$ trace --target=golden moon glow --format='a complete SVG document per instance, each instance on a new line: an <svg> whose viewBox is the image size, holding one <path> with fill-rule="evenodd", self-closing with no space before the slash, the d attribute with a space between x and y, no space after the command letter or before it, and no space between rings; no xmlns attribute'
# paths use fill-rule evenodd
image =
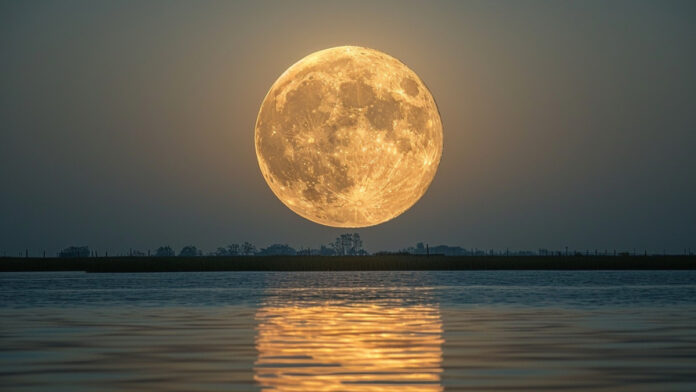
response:
<svg viewBox="0 0 696 392"><path fill-rule="evenodd" d="M441 119L432 95L417 75L400 61L384 53L364 47L342 46L316 52L302 59L283 73L273 85L263 101L256 123L255 134L256 153L261 171L270 188L283 203L297 214L316 223L337 227L362 227L380 224L396 217L415 204L426 191L435 175L442 153L443 140Z"/></svg>

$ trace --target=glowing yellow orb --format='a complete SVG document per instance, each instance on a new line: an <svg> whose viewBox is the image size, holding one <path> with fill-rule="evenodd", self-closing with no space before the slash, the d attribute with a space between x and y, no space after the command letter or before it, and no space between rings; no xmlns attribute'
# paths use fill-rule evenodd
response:
<svg viewBox="0 0 696 392"><path fill-rule="evenodd" d="M263 101L256 123L255 144L260 169L270 188L283 203L297 214L316 223L337 227L362 227L380 224L396 217L415 204L426 191L436 172L442 153L443 139L441 119L433 97L418 76L400 61L384 53L364 47L342 46L316 52L302 59L283 73L273 85Z"/></svg>

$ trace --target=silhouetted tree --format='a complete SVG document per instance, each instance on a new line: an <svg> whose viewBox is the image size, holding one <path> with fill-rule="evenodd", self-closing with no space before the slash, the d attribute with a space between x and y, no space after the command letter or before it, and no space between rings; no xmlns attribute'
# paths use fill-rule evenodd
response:
<svg viewBox="0 0 696 392"><path fill-rule="evenodd" d="M231 244L227 246L227 248L228 254L231 256L236 256L240 254L240 245L238 244Z"/></svg>
<svg viewBox="0 0 696 392"><path fill-rule="evenodd" d="M363 244L358 233L351 234L347 233L345 234L341 234L331 245L336 255L363 255L367 253L362 249Z"/></svg>
<svg viewBox="0 0 696 392"><path fill-rule="evenodd" d="M226 247L218 247L216 251L214 253L215 256L236 256L240 254L240 245L238 244L231 244Z"/></svg>
<svg viewBox="0 0 696 392"><path fill-rule="evenodd" d="M183 247L179 254L180 257L193 257L202 255L202 253L199 249L194 246L186 246L184 247Z"/></svg>
<svg viewBox="0 0 696 392"><path fill-rule="evenodd" d="M227 245L227 252L229 252L230 256L235 256L239 255L239 244L231 244Z"/></svg>
<svg viewBox="0 0 696 392"><path fill-rule="evenodd" d="M171 257L175 256L175 251L169 246L160 246L155 252L155 257Z"/></svg>
<svg viewBox="0 0 696 392"><path fill-rule="evenodd" d="M363 243L358 233L353 233L352 238L352 245L350 250L350 254L353 255L362 255L366 253L362 248L363 247Z"/></svg>
<svg viewBox="0 0 696 392"><path fill-rule="evenodd" d="M342 256L346 255L346 240L347 236L351 236L348 234L342 234L334 240L334 241L331 245L336 255Z"/></svg>
<svg viewBox="0 0 696 392"><path fill-rule="evenodd" d="M248 242L244 242L241 246L241 251L242 255L253 255L256 251L256 247L250 243Z"/></svg>

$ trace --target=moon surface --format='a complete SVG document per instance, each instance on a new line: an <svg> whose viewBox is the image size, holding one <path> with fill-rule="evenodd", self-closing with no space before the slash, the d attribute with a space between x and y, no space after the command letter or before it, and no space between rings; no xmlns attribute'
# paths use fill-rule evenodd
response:
<svg viewBox="0 0 696 392"><path fill-rule="evenodd" d="M255 146L260 169L271 190L290 210L311 221L332 227L365 227L379 224L397 217L417 202L426 191L434 177L442 154L443 140L442 124L435 101L426 86L414 72L398 60L382 52L364 47L342 46L319 51L306 56L286 70L271 87L260 108L255 129Z"/></svg>

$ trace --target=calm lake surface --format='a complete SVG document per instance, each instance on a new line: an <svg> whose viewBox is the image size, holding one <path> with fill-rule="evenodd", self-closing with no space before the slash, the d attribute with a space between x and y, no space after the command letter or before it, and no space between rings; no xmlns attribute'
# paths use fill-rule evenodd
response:
<svg viewBox="0 0 696 392"><path fill-rule="evenodd" d="M0 390L21 391L331 391L696 391L696 271L460 271L452 272L232 272L120 274L56 273L0 273Z"/></svg>

